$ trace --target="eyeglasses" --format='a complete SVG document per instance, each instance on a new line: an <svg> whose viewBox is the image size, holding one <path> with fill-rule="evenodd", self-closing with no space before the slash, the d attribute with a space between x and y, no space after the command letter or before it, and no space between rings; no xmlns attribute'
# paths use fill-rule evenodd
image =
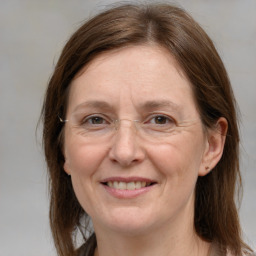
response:
<svg viewBox="0 0 256 256"><path fill-rule="evenodd" d="M105 139L108 139L117 133L121 129L132 129L135 133L135 135L138 135L145 139L152 141L157 141L165 139L170 136L178 133L185 129L188 129L189 127L198 123L198 120L192 120L188 121L178 122L172 118L166 115L160 114L155 114L151 115L142 121L138 120L122 119L112 119L108 117L104 114L98 113L100 114L96 114L88 115L83 118L79 118L75 116L71 117L71 119L66 120L59 117L60 122L65 123L69 123L71 126L72 132L74 132L81 136L85 137L88 139L102 141Z"/></svg>

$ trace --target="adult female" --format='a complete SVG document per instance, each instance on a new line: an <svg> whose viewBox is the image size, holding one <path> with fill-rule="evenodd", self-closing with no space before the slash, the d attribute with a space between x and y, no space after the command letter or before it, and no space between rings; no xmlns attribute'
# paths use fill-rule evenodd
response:
<svg viewBox="0 0 256 256"><path fill-rule="evenodd" d="M239 138L233 94L225 69L210 39L195 21L184 10L165 4L155 5L125 5L103 12L87 22L73 35L64 48L48 86L43 110L44 128L43 138L46 158L50 175L51 197L50 220L56 247L60 255L112 255L214 255L230 253L236 256L250 250L241 240L239 223L234 198L236 181L240 182L238 151ZM76 252L73 232L78 228L85 234L86 230L82 223L87 215L91 217L95 232L80 249Z"/></svg>

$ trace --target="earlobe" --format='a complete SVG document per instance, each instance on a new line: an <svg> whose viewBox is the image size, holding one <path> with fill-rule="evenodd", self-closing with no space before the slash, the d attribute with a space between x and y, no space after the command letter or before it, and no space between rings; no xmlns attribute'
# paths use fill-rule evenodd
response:
<svg viewBox="0 0 256 256"><path fill-rule="evenodd" d="M207 131L207 143L202 161L201 167L199 172L199 176L204 176L210 172L217 164L220 160L222 156L224 148L227 131L228 127L228 123L226 119L224 117L220 117L222 118L219 118L214 128Z"/></svg>
<svg viewBox="0 0 256 256"><path fill-rule="evenodd" d="M71 174L68 162L67 161L66 159L65 162L63 166L64 171L70 176Z"/></svg>

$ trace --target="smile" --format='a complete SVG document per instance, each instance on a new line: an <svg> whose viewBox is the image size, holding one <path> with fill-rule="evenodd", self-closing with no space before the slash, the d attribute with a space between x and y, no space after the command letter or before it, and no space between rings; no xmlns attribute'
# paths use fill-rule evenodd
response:
<svg viewBox="0 0 256 256"><path fill-rule="evenodd" d="M117 198L125 199L134 198L139 196L152 190L155 186L153 185L159 184L155 181L147 178L139 177L110 177L106 179L105 179L100 182L108 193L113 196Z"/></svg>
<svg viewBox="0 0 256 256"><path fill-rule="evenodd" d="M153 183L152 182L140 181L125 182L121 181L110 181L104 184L108 186L108 187L121 190L134 190L139 189L153 185Z"/></svg>

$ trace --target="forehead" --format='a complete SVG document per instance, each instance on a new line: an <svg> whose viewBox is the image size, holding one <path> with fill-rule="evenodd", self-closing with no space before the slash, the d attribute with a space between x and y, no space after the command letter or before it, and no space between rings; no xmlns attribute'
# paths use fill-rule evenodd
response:
<svg viewBox="0 0 256 256"><path fill-rule="evenodd" d="M144 101L154 102L161 101L170 101L174 103L173 105L194 104L192 89L188 80L172 55L167 50L157 46L132 46L104 53L95 58L85 67L81 70L73 80L70 86L69 104L69 108L74 108L78 105L88 101L111 101L112 105L128 104L132 102L135 104L140 104Z"/></svg>

